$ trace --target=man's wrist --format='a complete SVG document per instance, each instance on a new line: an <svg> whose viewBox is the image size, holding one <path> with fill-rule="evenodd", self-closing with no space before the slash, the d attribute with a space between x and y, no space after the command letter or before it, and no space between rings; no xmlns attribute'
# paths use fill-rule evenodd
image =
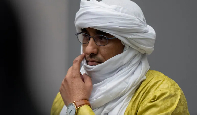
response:
<svg viewBox="0 0 200 115"><path fill-rule="evenodd" d="M89 101L85 99L77 101L75 101L71 103L67 106L67 111L68 115L76 115L79 108L85 105L89 105L87 106L91 107Z"/></svg>
<svg viewBox="0 0 200 115"><path fill-rule="evenodd" d="M76 108L77 109L84 105L87 105L91 107L90 102L86 99L82 99L84 100L75 101L73 102Z"/></svg>

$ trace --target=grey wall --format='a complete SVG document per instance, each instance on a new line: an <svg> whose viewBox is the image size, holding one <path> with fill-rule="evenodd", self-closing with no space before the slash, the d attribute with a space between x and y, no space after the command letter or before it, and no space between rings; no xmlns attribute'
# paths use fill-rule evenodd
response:
<svg viewBox="0 0 200 115"><path fill-rule="evenodd" d="M26 86L28 90L27 92L32 100L32 102L36 107L39 112L38 114L45 115L49 115L51 109L52 103L55 97L59 90L62 81L65 76L66 72L67 59L68 59L67 55L68 51L67 46L67 41L68 37L67 36L68 32L67 29L68 25L67 24L68 17L67 0L58 0L54 1L46 0L25 0L21 1L17 0L12 0L11 2L17 14L21 29L23 38L23 49L25 69L24 69ZM22 113L27 115L32 113ZM22 108L25 109L30 109L28 108Z"/></svg>
<svg viewBox="0 0 200 115"><path fill-rule="evenodd" d="M197 12L196 1L194 0L144 0L146 1L140 0L134 0L141 8L146 18L148 24L152 26L155 30L157 34L157 39L155 45L155 49L153 53L148 57L151 69L159 71L163 73L171 78L177 82L183 91L185 95L187 100L190 113L192 115L196 114L197 108L197 68L196 70L197 64L197 48L196 44L197 38L196 24L197 20L197 15L196 17ZM69 24L68 28L69 28L69 38L70 44L69 44L69 49L74 49L69 51L68 61L69 63L68 68L72 63L73 59L80 54L80 45L75 36L74 35L75 31L74 22L75 13L78 11L79 7L80 0L70 0L69 3L69 16L68 20Z"/></svg>

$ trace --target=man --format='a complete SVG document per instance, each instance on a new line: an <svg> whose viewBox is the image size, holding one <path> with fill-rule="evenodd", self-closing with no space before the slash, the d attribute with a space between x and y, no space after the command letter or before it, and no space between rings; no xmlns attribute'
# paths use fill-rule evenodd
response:
<svg viewBox="0 0 200 115"><path fill-rule="evenodd" d="M129 0L103 0L99 2L95 0L82 0L79 11L76 13L75 24L77 31L76 35L82 46L82 54L75 59L72 66L68 70L67 74L61 84L60 91L57 95L53 103L51 113L53 115L62 115L66 114L73 115L103 115L107 114L112 115L171 115L187 115L189 114L185 97L179 86L172 80L158 71L150 70L146 54L151 54L154 49L154 45L156 36L154 30L151 26L147 25L142 11L138 5Z"/></svg>

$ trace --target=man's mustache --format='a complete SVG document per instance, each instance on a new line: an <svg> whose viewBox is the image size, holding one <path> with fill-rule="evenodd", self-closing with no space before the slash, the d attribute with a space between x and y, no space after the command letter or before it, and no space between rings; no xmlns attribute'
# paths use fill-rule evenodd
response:
<svg viewBox="0 0 200 115"><path fill-rule="evenodd" d="M101 63L103 62L100 58L95 55L86 55L85 58L86 61L93 61Z"/></svg>

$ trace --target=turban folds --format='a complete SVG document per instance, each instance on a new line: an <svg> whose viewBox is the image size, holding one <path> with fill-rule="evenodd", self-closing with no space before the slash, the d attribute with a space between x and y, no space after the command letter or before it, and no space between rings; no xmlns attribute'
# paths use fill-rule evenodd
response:
<svg viewBox="0 0 200 115"><path fill-rule="evenodd" d="M131 0L123 0L124 4L117 5L110 5L106 4L106 0L101 1L101 2L94 0L86 1L88 0L82 0L81 3L79 11L76 14L75 21L75 25L77 32L81 32L81 28L88 28L88 27L103 31L104 32L108 33L116 37L121 40L124 44L129 46L137 50L141 53L151 54L152 53L154 49L154 45L156 37L156 34L154 30L151 26L147 25L146 21L141 9L140 8L136 3L132 2L129 1ZM117 0L107 0L108 1L114 2L117 4ZM122 5L127 5L125 6Z"/></svg>
<svg viewBox="0 0 200 115"><path fill-rule="evenodd" d="M90 27L110 34L121 40L125 47L122 53L112 57L104 62L95 66L91 66L87 65L85 58L82 62L82 66L80 71L83 75L85 73L92 78L93 88L89 99L92 109L96 115L103 115L107 114L112 115L120 115L124 114L126 108L134 93L144 79L146 79L145 75L150 67L147 58L146 54L150 54L154 48L155 36L155 32L152 27L146 24L146 22L142 12L139 6L133 2L129 0L103 0L100 2L93 0L88 1L86 0L81 0L80 7L79 11L76 14L75 21L75 25L77 32L81 32L81 29Z"/></svg>

